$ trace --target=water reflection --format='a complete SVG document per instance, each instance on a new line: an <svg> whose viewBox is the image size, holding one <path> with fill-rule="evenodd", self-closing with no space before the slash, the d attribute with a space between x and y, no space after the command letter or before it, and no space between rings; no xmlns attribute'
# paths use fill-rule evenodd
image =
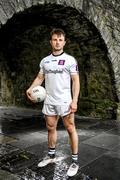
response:
<svg viewBox="0 0 120 180"><path fill-rule="evenodd" d="M20 178L20 180L45 180L45 177L41 175L39 175L35 172L30 169L25 169L23 173L21 173Z"/></svg>
<svg viewBox="0 0 120 180"><path fill-rule="evenodd" d="M83 174L83 172L81 175L80 173L78 177L76 174L76 177L68 177L65 172L66 172L66 171L68 167L69 166L64 163L61 167L60 162L59 164L59 168L57 164L57 167L55 169L54 176L49 179L48 177L47 180L98 180L97 178L93 178L88 175ZM26 169L20 176L19 174L20 180L46 180L46 177L35 172L30 169Z"/></svg>

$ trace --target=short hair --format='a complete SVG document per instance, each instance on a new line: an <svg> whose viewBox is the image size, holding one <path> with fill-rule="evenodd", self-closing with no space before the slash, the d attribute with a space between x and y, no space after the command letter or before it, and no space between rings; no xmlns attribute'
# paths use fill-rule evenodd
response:
<svg viewBox="0 0 120 180"><path fill-rule="evenodd" d="M66 36L66 35L63 29L58 28L54 28L50 33L50 39L52 39L52 36L55 34L59 35L58 36L62 34L65 38Z"/></svg>

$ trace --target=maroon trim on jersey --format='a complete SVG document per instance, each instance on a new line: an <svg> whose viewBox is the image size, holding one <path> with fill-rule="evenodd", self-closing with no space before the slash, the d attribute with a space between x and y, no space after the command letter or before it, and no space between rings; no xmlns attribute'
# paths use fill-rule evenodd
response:
<svg viewBox="0 0 120 180"><path fill-rule="evenodd" d="M78 71L78 65L76 65L76 71Z"/></svg>

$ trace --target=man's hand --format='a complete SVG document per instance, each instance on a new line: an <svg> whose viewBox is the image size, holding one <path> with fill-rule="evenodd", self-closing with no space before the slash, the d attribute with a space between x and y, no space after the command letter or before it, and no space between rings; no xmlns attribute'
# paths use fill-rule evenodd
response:
<svg viewBox="0 0 120 180"><path fill-rule="evenodd" d="M29 99L33 102L35 103L35 101L32 97L31 95L32 93L32 88L28 88L30 89L27 89L26 94Z"/></svg>
<svg viewBox="0 0 120 180"><path fill-rule="evenodd" d="M36 102L32 97L32 88L34 88L36 86L41 85L44 80L45 76L44 78L44 74L38 73L37 77L35 79L30 87L26 90L26 94L29 99L34 103L36 103Z"/></svg>
<svg viewBox="0 0 120 180"><path fill-rule="evenodd" d="M72 104L71 102L70 107L71 113L73 113L77 111L77 102L72 101Z"/></svg>

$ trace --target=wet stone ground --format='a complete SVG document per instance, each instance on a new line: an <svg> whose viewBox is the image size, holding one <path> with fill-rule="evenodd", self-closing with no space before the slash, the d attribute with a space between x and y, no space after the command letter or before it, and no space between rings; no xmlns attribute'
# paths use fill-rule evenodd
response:
<svg viewBox="0 0 120 180"><path fill-rule="evenodd" d="M71 178L66 175L67 170L71 162L71 154L69 140L66 130L65 130L61 120L59 120L58 129L58 139L56 149L58 158L62 158L62 160L53 164L48 165L43 168L38 168L37 165L47 153L47 132L45 126L44 116L38 111L34 110L11 107L0 107L0 180L72 180L120 180L120 120L104 120L81 117L76 116L75 120L78 133L79 137L79 163L80 167L77 175Z"/></svg>

